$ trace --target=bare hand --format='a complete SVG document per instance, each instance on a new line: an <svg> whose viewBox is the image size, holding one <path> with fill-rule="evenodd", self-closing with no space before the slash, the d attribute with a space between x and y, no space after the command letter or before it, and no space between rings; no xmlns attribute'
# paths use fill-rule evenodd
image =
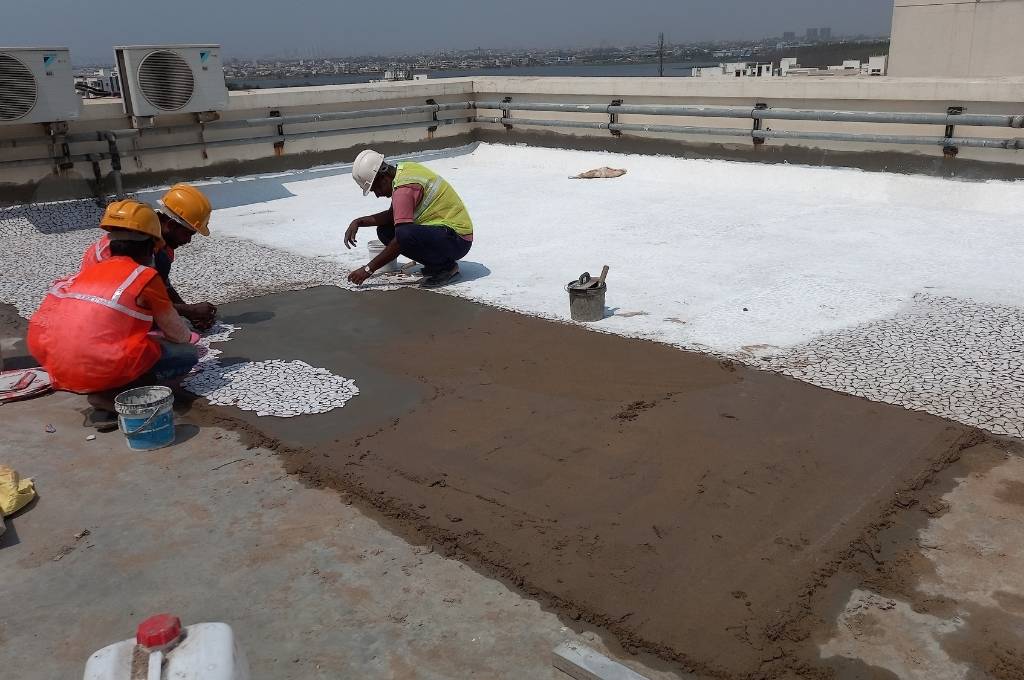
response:
<svg viewBox="0 0 1024 680"><path fill-rule="evenodd" d="M368 279L372 275L365 270L365 268L360 268L355 270L348 275L348 281L356 285L360 285Z"/></svg>
<svg viewBox="0 0 1024 680"><path fill-rule="evenodd" d="M185 306L182 311L182 315L191 322L199 330L206 330L212 326L216 317L217 308L213 305L207 302L203 302Z"/></svg>
<svg viewBox="0 0 1024 680"><path fill-rule="evenodd" d="M346 248L351 249L357 245L356 238L357 233L360 226L359 224L359 220L354 220L349 226L346 231L344 241Z"/></svg>

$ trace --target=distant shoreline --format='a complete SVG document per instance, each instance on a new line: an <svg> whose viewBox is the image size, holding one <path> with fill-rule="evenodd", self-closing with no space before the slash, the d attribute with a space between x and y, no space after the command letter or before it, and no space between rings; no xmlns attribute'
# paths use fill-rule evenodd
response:
<svg viewBox="0 0 1024 680"><path fill-rule="evenodd" d="M658 63L608 64L575 64L508 67L493 67L474 69L428 70L413 70L414 74L425 74L431 79L464 77L486 75L528 76L595 77L658 77ZM382 79L383 72L340 74L319 74L315 76L231 78L227 79L229 89L264 89L286 87L318 86L336 84L357 84ZM665 77L690 77L692 67L714 65L707 62L676 62L664 64Z"/></svg>

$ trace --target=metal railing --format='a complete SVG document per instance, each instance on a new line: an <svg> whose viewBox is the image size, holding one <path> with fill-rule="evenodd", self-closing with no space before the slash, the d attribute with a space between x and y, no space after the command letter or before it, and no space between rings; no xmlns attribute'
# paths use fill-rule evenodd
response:
<svg viewBox="0 0 1024 680"><path fill-rule="evenodd" d="M117 144L127 139L133 140L132 155L250 144L274 144L276 153L289 140L415 128L437 129L439 125L455 123L499 124L508 129L518 126L577 129L606 130L615 135L626 133L650 133L747 138L760 145L767 140L808 140L881 144L941 146L947 155L955 155L959 147L1024 150L1024 138L969 137L955 135L956 126L1024 129L1024 114L969 114L953 106L943 113L823 110L773 108L761 103L752 107L685 105L632 105L616 100L608 104L515 102L508 96L503 99L441 103L430 100L421 105L280 116L273 112L271 116L138 129L122 129L0 140L0 149L15 149L49 145L46 156L14 160L0 160L0 168L51 164L64 169L78 163L90 163L100 181L99 161L110 161L116 193L121 194L120 159L125 152ZM826 130L788 131L764 129L762 123L769 120L944 126L944 134L934 136L835 132ZM750 128L638 123L623 123L618 118L624 115L634 115L683 118L716 118L753 121ZM425 116L431 118L383 124L289 132L284 127L384 117ZM207 131L274 127L276 134L208 141L202 137ZM512 111L597 114L607 115L607 121L521 117L513 115ZM197 132L201 141L146 145L150 140L163 141L168 135ZM106 152L71 153L71 144L106 143ZM500 110L500 116L477 115L480 110Z"/></svg>
<svg viewBox="0 0 1024 680"><path fill-rule="evenodd" d="M0 148L17 148L50 145L50 153L45 156L14 160L0 160L0 167L19 167L45 165L68 167L78 163L91 163L98 183L101 179L98 162L106 160L111 163L110 176L114 184L114 192L117 197L123 196L123 184L121 174L121 157L124 152L117 143L130 138L136 142L162 138L170 135L193 132L202 135L207 131L268 127L276 127L277 134L232 139L136 146L130 154L157 153L263 143L271 143L280 148L286 141L327 136L366 133L391 130L425 128L434 131L439 126L461 121L470 122L473 116L438 116L442 112L470 111L475 106L469 101L453 103L434 103L412 106L253 118L138 129L131 128L0 141ZM284 125L312 124L381 117L396 117L429 114L432 118L413 121L299 132L285 132ZM105 142L108 146L107 152L71 153L70 144Z"/></svg>
<svg viewBox="0 0 1024 680"><path fill-rule="evenodd" d="M953 106L945 113L821 110L774 108L761 104L750 107L686 105L628 105L616 102L606 104L517 102L505 99L476 101L477 110L500 110L501 116L474 116L475 123L500 124L508 128L518 125L524 126L579 129L603 129L617 135L624 132L739 137L749 137L757 145L769 139L790 139L885 144L941 146L948 155L954 155L959 147L1024 150L1024 138L961 137L955 135L955 126L998 127L1024 130L1024 114L968 114ZM764 120L779 120L848 123L943 125L945 134L940 136L831 132L827 131L779 131L762 129ZM624 123L618 122L621 115L746 119L753 121L750 128ZM515 117L513 111L602 114L608 115L608 122Z"/></svg>

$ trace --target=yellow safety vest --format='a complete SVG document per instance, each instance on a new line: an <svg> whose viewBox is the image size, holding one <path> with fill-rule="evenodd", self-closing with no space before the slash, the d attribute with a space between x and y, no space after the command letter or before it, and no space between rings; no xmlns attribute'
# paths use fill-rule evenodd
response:
<svg viewBox="0 0 1024 680"><path fill-rule="evenodd" d="M462 200L448 182L425 166L412 162L400 162L398 166L396 176L393 182L393 188L414 184L419 185L423 191L423 197L416 209L414 219L417 224L428 226L448 226L461 236L473 235L473 224Z"/></svg>

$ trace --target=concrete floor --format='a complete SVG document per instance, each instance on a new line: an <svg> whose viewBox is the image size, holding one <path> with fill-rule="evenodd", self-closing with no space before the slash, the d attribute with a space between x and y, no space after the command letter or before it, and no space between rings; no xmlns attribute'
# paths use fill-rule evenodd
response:
<svg viewBox="0 0 1024 680"><path fill-rule="evenodd" d="M565 678L551 666L551 650L563 640L578 640L611 654L595 633L570 631L558 618L501 584L461 564L403 540L334 491L305 488L285 474L277 456L264 449L247 450L232 433L214 428L198 428L179 419L179 443L152 454L130 452L119 433L100 435L91 443L81 425L82 397L60 394L0 407L0 460L35 480L40 498L7 522L8 530L0 539L0 675L6 678L79 678L88 655L107 644L133 636L136 624L149 614L170 610L185 622L224 621L233 626L249 658L254 678ZM626 656L626 663L652 678L665 679L679 676L645 667L639 658Z"/></svg>

